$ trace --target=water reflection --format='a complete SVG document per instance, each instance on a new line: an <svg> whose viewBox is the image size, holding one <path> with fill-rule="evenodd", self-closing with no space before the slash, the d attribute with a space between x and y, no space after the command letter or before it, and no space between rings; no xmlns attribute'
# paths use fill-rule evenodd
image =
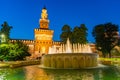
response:
<svg viewBox="0 0 120 80"><path fill-rule="evenodd" d="M120 79L119 75L120 77L120 72L119 68L112 67L99 69L96 69L82 70L83 69L79 70L74 69L76 70L71 69L73 70L67 69L67 70L65 69L61 70L63 69L58 70L60 69L54 69L56 70L50 69L42 69L37 66L33 68L33 66L28 66L30 67L25 67L26 73L25 72L26 76L26 80L117 80L117 79L119 80Z"/></svg>
<svg viewBox="0 0 120 80"><path fill-rule="evenodd" d="M104 68L100 69L96 69L82 70L83 69L79 70L81 69L77 70L75 70L71 69L73 70L67 69L68 70L64 69L65 70L61 69L62 70L56 69L42 69L38 67L40 66L25 66L27 67L19 68L12 69L8 68L4 68L0 69L0 80L119 80L120 78L120 68L114 67Z"/></svg>
<svg viewBox="0 0 120 80"><path fill-rule="evenodd" d="M26 76L25 80L50 80L52 78L48 75L47 74L43 69L41 69L37 66L29 66L24 68L25 70L25 78Z"/></svg>
<svg viewBox="0 0 120 80"><path fill-rule="evenodd" d="M12 69L8 68L0 68L0 80L26 80L23 78L25 78L24 73L24 72L23 68ZM22 79L21 78L22 75Z"/></svg>

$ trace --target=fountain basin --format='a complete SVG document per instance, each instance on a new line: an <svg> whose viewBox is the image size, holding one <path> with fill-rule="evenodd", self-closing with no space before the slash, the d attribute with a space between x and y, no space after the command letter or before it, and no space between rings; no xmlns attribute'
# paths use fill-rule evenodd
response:
<svg viewBox="0 0 120 80"><path fill-rule="evenodd" d="M42 63L44 67L56 68L60 69L59 68L67 69L65 68L69 69L67 68L74 68L72 69L76 68L74 69L81 68L85 68L94 67L98 66L98 62L97 57L98 59L98 54L92 53L73 53L67 54L69 53L57 54L59 53L55 54L48 54L43 56L42 59Z"/></svg>

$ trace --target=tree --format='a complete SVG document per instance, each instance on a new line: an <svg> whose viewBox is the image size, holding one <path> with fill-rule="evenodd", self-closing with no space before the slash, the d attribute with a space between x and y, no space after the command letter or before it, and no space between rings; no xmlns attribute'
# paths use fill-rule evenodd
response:
<svg viewBox="0 0 120 80"><path fill-rule="evenodd" d="M111 52L112 56L117 57L115 56L120 56L120 47L116 46L111 50Z"/></svg>
<svg viewBox="0 0 120 80"><path fill-rule="evenodd" d="M76 27L74 27L72 35L73 35L72 38L72 42L75 43L79 43L80 41L80 32L81 34L80 29L77 25Z"/></svg>
<svg viewBox="0 0 120 80"><path fill-rule="evenodd" d="M82 41L82 43L86 43L87 41L87 37L88 33L87 32L88 30L86 26L84 25L86 24L81 24L80 28L81 32L81 34L79 34L83 37L81 37Z"/></svg>
<svg viewBox="0 0 120 80"><path fill-rule="evenodd" d="M79 43L83 44L87 43L87 30L88 30L85 25L86 24L81 24L80 27L76 27L78 26L74 27L73 32L73 34L72 39L74 40L72 40L74 44L75 43Z"/></svg>
<svg viewBox="0 0 120 80"><path fill-rule="evenodd" d="M10 38L10 31L12 28L12 26L8 26L10 25L6 22L5 22L1 25L2 27L0 30L0 34L4 34L5 36L5 43L6 41L7 43Z"/></svg>
<svg viewBox="0 0 120 80"><path fill-rule="evenodd" d="M71 28L69 25L64 25L62 28L62 32L60 36L61 41L65 43L66 43L68 37L69 38L71 42L72 37L72 33Z"/></svg>
<svg viewBox="0 0 120 80"><path fill-rule="evenodd" d="M109 57L111 57L111 50L118 44L118 40L117 35L118 37L118 32L119 28L118 30L118 25L117 25L110 23L105 23L107 24L102 24L96 25L93 29L92 34L95 39L96 43L97 50L102 51L104 57L107 55L105 54L109 54Z"/></svg>
<svg viewBox="0 0 120 80"><path fill-rule="evenodd" d="M14 45L13 48L12 46L10 52L8 53L14 55L13 61L14 60L23 60L26 56L30 56L29 52L28 51L28 46L27 46L21 42L19 41L18 41L12 45Z"/></svg>
<svg viewBox="0 0 120 80"><path fill-rule="evenodd" d="M120 37L118 37L118 45L120 48Z"/></svg>
<svg viewBox="0 0 120 80"><path fill-rule="evenodd" d="M6 59L4 58L8 55L9 51L9 46L7 44L4 44L0 45L0 60L2 61Z"/></svg>
<svg viewBox="0 0 120 80"><path fill-rule="evenodd" d="M82 24L78 27L79 26L74 27L74 29L72 30L69 25L64 25L62 28L62 32L60 36L61 40L61 41L65 43L67 39L68 38L69 38L71 43L77 43L86 44L87 42L87 30L88 30L85 25L86 24Z"/></svg>
<svg viewBox="0 0 120 80"><path fill-rule="evenodd" d="M21 42L18 41L14 43L4 44L0 45L0 60L6 60L10 61L23 60L26 56L30 56L29 52L28 51L28 46L27 46Z"/></svg>

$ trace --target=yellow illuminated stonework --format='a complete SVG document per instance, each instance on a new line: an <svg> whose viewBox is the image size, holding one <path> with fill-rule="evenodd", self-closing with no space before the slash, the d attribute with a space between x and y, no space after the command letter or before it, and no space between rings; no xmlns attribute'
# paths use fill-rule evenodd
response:
<svg viewBox="0 0 120 80"><path fill-rule="evenodd" d="M47 54L49 50L49 46L50 48L53 44L53 38L52 40L54 31L53 30L49 30L49 23L48 16L46 8L43 8L42 11L41 15L41 19L39 20L40 24L39 22L40 26L40 27L34 30L35 38L35 54L37 54L41 56L43 54Z"/></svg>
<svg viewBox="0 0 120 80"><path fill-rule="evenodd" d="M37 29L35 29L35 51L36 55L37 53L41 55L42 54L48 53L48 51L49 47L53 45L52 43L53 43L52 37L53 39L53 32L55 31L51 30Z"/></svg>
<svg viewBox="0 0 120 80"><path fill-rule="evenodd" d="M47 11L45 7L44 9L43 7L41 15L41 19L47 19L48 17Z"/></svg>
<svg viewBox="0 0 120 80"><path fill-rule="evenodd" d="M46 8L43 8L42 11L41 15L41 19L39 21L40 25L40 29L48 29L49 25L48 15L47 12Z"/></svg>

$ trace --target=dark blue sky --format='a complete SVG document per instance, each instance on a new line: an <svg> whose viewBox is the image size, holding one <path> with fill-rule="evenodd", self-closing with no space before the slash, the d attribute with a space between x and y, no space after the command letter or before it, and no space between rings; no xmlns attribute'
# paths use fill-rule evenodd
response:
<svg viewBox="0 0 120 80"><path fill-rule="evenodd" d="M1 24L5 21L7 21L9 25L13 26L13 28L11 31L11 35L10 33L11 38L20 39L34 39L34 30L35 28L39 28L39 20L41 13L42 8L43 8L45 4L48 11L48 17L50 21L50 25L49 28L53 30L54 30L54 40L60 40L59 38L60 32L61 34L61 29L64 24L68 24L69 25L73 28L73 27L78 26L83 23L86 24L86 25L88 29L88 40L93 42L94 40L91 33L94 26L98 24L109 22L120 25L120 0L0 0L0 24Z"/></svg>

